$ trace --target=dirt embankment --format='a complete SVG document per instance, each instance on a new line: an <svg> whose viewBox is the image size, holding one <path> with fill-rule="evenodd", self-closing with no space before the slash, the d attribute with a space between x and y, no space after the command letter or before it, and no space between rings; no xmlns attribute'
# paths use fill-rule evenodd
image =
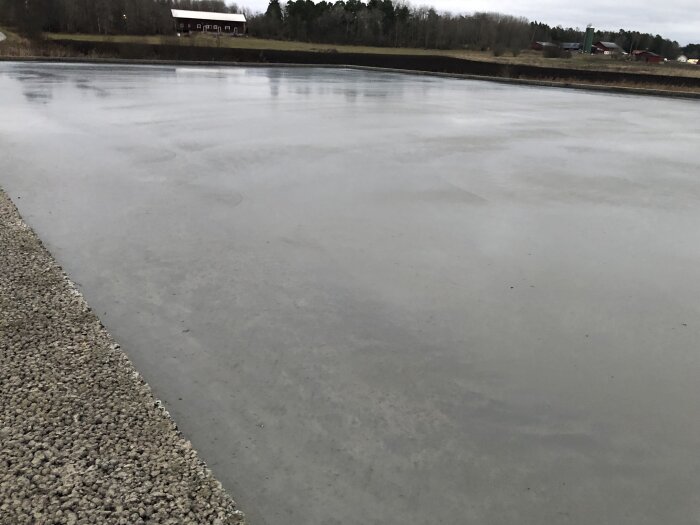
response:
<svg viewBox="0 0 700 525"><path fill-rule="evenodd" d="M513 64L470 60L450 56L333 52L317 52L311 51L204 47L184 44L174 45L65 40L56 40L52 42L73 54L130 59L243 62L320 65L347 65L501 78L538 80L554 82L609 85L695 91L700 92L700 77L691 77L629 72L593 70Z"/></svg>
<svg viewBox="0 0 700 525"><path fill-rule="evenodd" d="M327 49L285 49L202 45L201 41L187 38L156 42L126 41L122 39L57 38L54 34L49 40L29 41L11 33L6 41L0 44L0 60L47 58L57 60L69 60L73 59L103 61L118 60L155 63L187 63L232 65L237 64L276 64L329 66L334 67L349 66L431 74L442 74L529 84L663 96L677 96L700 99L700 75L662 74L658 72L632 71L590 67L565 67L560 64L553 66L497 60L474 59L444 54L379 52Z"/></svg>

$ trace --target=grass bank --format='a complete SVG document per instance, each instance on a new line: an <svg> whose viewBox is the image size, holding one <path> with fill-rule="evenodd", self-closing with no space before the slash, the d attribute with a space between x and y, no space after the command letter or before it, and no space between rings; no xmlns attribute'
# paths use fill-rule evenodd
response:
<svg viewBox="0 0 700 525"><path fill-rule="evenodd" d="M19 58L32 57L67 57L72 55L70 50L58 45L53 44L51 40L31 40L22 36L10 28L4 27L0 27L0 32L4 34L7 39L0 41L0 57L15 57Z"/></svg>
<svg viewBox="0 0 700 525"><path fill-rule="evenodd" d="M570 58L544 58L541 52L525 50L516 56L506 54L496 57L491 52L463 50L443 50L412 48L401 48L324 44L276 40L247 37L243 38L219 37L203 34L190 37L164 36L96 35L47 33L46 38L50 41L62 41L71 40L85 42L104 42L130 44L193 46L198 47L274 51L303 51L319 53L338 53L425 56L444 56L462 59L502 64L600 71L639 73L663 76L700 77L700 66L673 62L658 64L648 64L634 61L594 55L575 54Z"/></svg>
<svg viewBox="0 0 700 525"><path fill-rule="evenodd" d="M211 63L215 62L323 65L344 65L430 73L441 73L528 82L538 82L542 85L611 87L636 93L653 90L659 93L700 95L700 67L681 63L649 64L612 59L608 57L578 54L569 59L557 58L549 59L534 51L524 51L517 56L494 56L490 53L461 50L436 50L358 46L332 45L249 38L216 37L212 35L199 35L190 37L158 36L59 34L49 33L39 42L30 42L12 33L12 40L0 43L0 56L111 59L193 62Z"/></svg>

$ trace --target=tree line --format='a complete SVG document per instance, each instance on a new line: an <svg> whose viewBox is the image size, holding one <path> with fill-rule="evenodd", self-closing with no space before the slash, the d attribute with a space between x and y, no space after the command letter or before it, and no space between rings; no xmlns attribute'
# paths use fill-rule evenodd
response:
<svg viewBox="0 0 700 525"><path fill-rule="evenodd" d="M334 2L306 0L289 0L282 5L279 0L270 0L266 13L252 14L244 11L248 19L248 31L251 36L321 43L423 48L428 49L459 49L517 53L535 41L564 42L583 42L583 29L554 27L540 22L531 22L524 18L496 13L453 14L437 12L434 8L412 6L402 0L338 0ZM174 31L170 8L225 12L241 12L238 6L219 0L0 0L0 22L12 25L25 34L36 35L43 31L77 33L112 34L170 34ZM595 39L615 42L628 52L634 49L646 49L673 59L684 51L691 59L700 55L700 44L692 44L683 49L675 42L661 36L620 29L614 32L596 30Z"/></svg>
<svg viewBox="0 0 700 525"><path fill-rule="evenodd" d="M529 23L526 19L495 13L479 13L472 15L456 16L446 13L439 13L431 7L412 7L405 3L388 0L370 0L366 3L356 0L339 0L334 3L323 1L315 3L311 0L290 0L282 7L277 0L271 0L266 13L253 16L249 21L249 33L256 36L325 43L441 49L465 48L484 49L503 48L518 50L528 46L530 39Z"/></svg>
<svg viewBox="0 0 700 525"><path fill-rule="evenodd" d="M267 11L249 19L249 31L252 36L336 44L345 44L443 49L491 50L498 54L507 51L517 52L535 41L560 42L583 42L584 30L577 28L553 27L541 22L531 22L524 18L496 13L453 14L441 13L430 7L414 7L400 0L370 0L365 3L359 0L339 0L335 2L304 0L289 0L282 6L278 0L270 0ZM613 41L628 52L635 49L645 49L674 59L683 51L677 42L655 35L621 29L617 31L595 31L594 40ZM690 44L688 53L698 52L695 46Z"/></svg>

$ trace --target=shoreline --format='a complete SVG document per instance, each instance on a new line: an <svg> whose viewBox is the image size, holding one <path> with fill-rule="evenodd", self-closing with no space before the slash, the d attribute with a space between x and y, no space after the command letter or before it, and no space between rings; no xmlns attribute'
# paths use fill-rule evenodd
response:
<svg viewBox="0 0 700 525"><path fill-rule="evenodd" d="M597 92L694 100L700 100L700 92L624 86L609 84L602 84L521 78L514 78L498 76L463 73L456 73L411 69L349 64L270 62L183 60L120 58L95 58L82 56L70 57L44 57L40 56L22 57L0 56L0 62L27 62L68 64L72 63L85 64L163 66L230 67L270 67L348 69L429 76L448 78L494 82L513 85L570 89Z"/></svg>
<svg viewBox="0 0 700 525"><path fill-rule="evenodd" d="M60 521L76 525L86 523L198 523L216 525L245 525L243 514L197 454L164 407L87 304L82 295L21 216L7 194L0 188L0 309L0 382L5 386L0 393L0 439L4 445L0 463L0 515L9 523Z"/></svg>

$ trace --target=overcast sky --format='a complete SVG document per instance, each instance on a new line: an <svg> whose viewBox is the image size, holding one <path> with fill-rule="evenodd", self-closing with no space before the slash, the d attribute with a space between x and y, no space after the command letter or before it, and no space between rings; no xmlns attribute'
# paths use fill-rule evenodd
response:
<svg viewBox="0 0 700 525"><path fill-rule="evenodd" d="M557 25L584 28L590 23L598 29L616 30L621 28L656 34L678 41L682 46L691 43L700 43L700 0L522 0L409 0L412 5L431 5L440 11L450 11L454 13L468 13L476 11L493 11L525 17L531 20L541 21L553 26ZM239 0L238 4L256 11L265 11L269 0Z"/></svg>

